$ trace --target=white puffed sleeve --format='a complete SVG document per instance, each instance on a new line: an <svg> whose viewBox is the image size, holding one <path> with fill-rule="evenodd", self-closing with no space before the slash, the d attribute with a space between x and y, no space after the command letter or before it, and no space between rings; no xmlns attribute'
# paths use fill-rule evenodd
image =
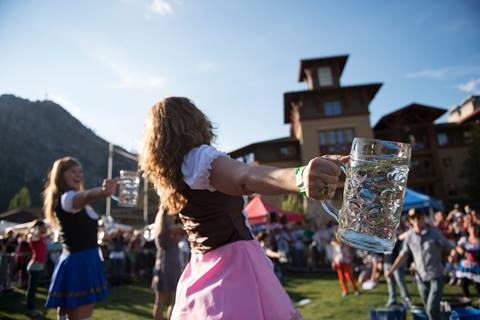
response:
<svg viewBox="0 0 480 320"><path fill-rule="evenodd" d="M210 184L209 180L212 161L219 157L229 157L226 153L218 151L217 149L209 145L202 145L191 150L185 157L181 168L185 183L192 189L215 191L215 189Z"/></svg>
<svg viewBox="0 0 480 320"><path fill-rule="evenodd" d="M80 209L74 209L73 206L73 202L74 198L77 193L76 191L70 191L63 193L61 196L61 206L63 210L69 213L76 213L82 210Z"/></svg>

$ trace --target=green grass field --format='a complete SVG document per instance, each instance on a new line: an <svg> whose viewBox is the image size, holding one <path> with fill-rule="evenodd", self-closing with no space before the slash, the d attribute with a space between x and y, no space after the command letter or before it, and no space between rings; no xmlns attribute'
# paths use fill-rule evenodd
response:
<svg viewBox="0 0 480 320"><path fill-rule="evenodd" d="M293 301L297 302L307 298L312 301L304 306L299 306L298 309L306 320L321 319L353 319L357 320L368 319L368 311L373 308L382 306L386 303L387 291L386 283L382 282L373 290L365 291L358 297L352 295L342 298L338 281L333 273L323 274L300 274L287 277L284 284ZM108 300L99 304L94 312L93 319L111 320L123 320L146 319L151 318L151 311L153 304L153 295L149 287L149 282L141 279L133 284L112 289ZM20 290L16 292L10 292L0 295L0 319L29 319L25 314L25 291ZM451 297L460 295L461 291L459 287L445 286L445 296ZM41 287L37 295L37 305L42 306L46 298L46 289ZM415 287L408 282L414 303L419 303L419 297ZM55 319L55 313L52 309L45 314L45 319Z"/></svg>

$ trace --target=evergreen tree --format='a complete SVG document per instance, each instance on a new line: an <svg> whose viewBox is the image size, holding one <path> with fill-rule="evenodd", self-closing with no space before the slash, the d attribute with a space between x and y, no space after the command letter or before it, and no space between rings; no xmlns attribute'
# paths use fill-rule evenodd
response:
<svg viewBox="0 0 480 320"><path fill-rule="evenodd" d="M295 194L290 194L282 201L281 206L282 210L300 213L304 213L303 202L300 198L299 200L299 195Z"/></svg>
<svg viewBox="0 0 480 320"><path fill-rule="evenodd" d="M10 201L9 204L8 210L11 210L22 207L28 207L31 205L30 196L28 188L25 186L18 191Z"/></svg>

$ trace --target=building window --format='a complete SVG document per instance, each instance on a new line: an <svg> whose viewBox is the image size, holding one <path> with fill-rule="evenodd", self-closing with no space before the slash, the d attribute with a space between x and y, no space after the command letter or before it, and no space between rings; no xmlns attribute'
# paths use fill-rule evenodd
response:
<svg viewBox="0 0 480 320"><path fill-rule="evenodd" d="M320 145L325 145L327 144L326 139L325 131L320 131L319 134L320 141L319 139Z"/></svg>
<svg viewBox="0 0 480 320"><path fill-rule="evenodd" d="M333 86L333 79L331 71L332 70L328 67L319 67L317 73L318 71L318 75L319 83L320 87Z"/></svg>
<svg viewBox="0 0 480 320"><path fill-rule="evenodd" d="M443 145L447 145L448 143L448 135L444 132L437 134L437 141L438 145L442 146Z"/></svg>
<svg viewBox="0 0 480 320"><path fill-rule="evenodd" d="M339 115L342 113L341 110L341 106L340 101L336 100L332 100L334 101L325 101L324 104L324 114L327 116L332 116Z"/></svg>
<svg viewBox="0 0 480 320"><path fill-rule="evenodd" d="M319 142L320 146L330 145L343 144L349 144L353 142L354 136L354 128L348 128L344 129L340 129L324 130L319 131Z"/></svg>
<svg viewBox="0 0 480 320"><path fill-rule="evenodd" d="M353 128L349 128L345 130L346 134L346 142L348 143L352 143L354 138L354 130Z"/></svg>
<svg viewBox="0 0 480 320"><path fill-rule="evenodd" d="M445 169L451 172L455 171L454 170L453 162L451 158L443 158L442 160L443 166Z"/></svg>
<svg viewBox="0 0 480 320"><path fill-rule="evenodd" d="M344 144L345 142L344 134L344 130L342 129L338 129L337 131L336 129L336 133L337 143L340 144Z"/></svg>
<svg viewBox="0 0 480 320"><path fill-rule="evenodd" d="M464 131L463 134L464 143L467 144L469 144L473 142L473 138L472 133L471 131Z"/></svg>
<svg viewBox="0 0 480 320"><path fill-rule="evenodd" d="M236 159L239 161L241 161L247 164L255 162L255 158L254 153L248 153Z"/></svg>
<svg viewBox="0 0 480 320"><path fill-rule="evenodd" d="M337 129L325 130L319 131L319 149L321 154L348 154L352 142L354 138L354 128L341 129Z"/></svg>
<svg viewBox="0 0 480 320"><path fill-rule="evenodd" d="M328 145L333 145L337 144L336 135L335 130L328 130L327 133L328 141Z"/></svg>

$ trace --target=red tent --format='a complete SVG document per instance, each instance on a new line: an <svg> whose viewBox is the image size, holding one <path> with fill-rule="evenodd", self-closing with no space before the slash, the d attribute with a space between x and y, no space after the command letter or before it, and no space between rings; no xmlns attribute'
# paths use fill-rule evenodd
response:
<svg viewBox="0 0 480 320"><path fill-rule="evenodd" d="M268 204L264 202L260 196L256 196L248 203L245 209L247 213L248 217L249 223L253 225L259 224L263 224L267 223L268 215L272 211L276 213L278 217L286 216L288 221L304 221L304 216L303 214L285 211Z"/></svg>

